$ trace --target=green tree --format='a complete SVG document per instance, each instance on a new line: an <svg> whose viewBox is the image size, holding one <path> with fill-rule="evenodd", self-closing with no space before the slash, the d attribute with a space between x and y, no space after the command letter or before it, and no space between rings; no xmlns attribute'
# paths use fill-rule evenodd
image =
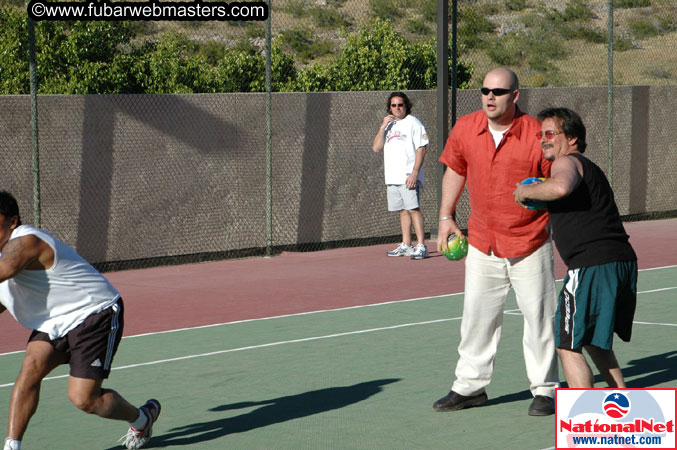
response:
<svg viewBox="0 0 677 450"><path fill-rule="evenodd" d="M128 74L133 61L129 54L122 52L119 48L124 44L128 44L133 35L128 22L42 21L35 24L37 72L39 93L51 94L98 93L109 93L126 92L134 88L134 81ZM0 93L9 94L27 94L30 90L29 83L27 19L24 13L8 8L0 8L0 53L2 60L0 67Z"/></svg>
<svg viewBox="0 0 677 450"><path fill-rule="evenodd" d="M36 24L36 38L39 94L77 94L259 92L265 91L265 58L262 49L245 40L231 48L197 43L180 33L167 33L154 40L136 43L134 29L129 22L63 21L41 21ZM272 41L272 90L277 91L338 91L416 89L432 89L436 86L437 67L435 41L411 42L395 31L391 23L376 19L348 37L346 45L334 61L326 63L316 63L302 70L296 68L294 58L283 51L286 35L282 34ZM0 52L2 59L0 66L0 94L25 94L29 92L28 50L25 13L0 7ZM460 65L458 72L459 86L466 87L471 75L470 67Z"/></svg>
<svg viewBox="0 0 677 450"><path fill-rule="evenodd" d="M28 39L26 23L26 19L8 8L0 8L0 94L11 94L28 93L30 90L29 84Z"/></svg>
<svg viewBox="0 0 677 450"><path fill-rule="evenodd" d="M138 82L139 92L152 94L171 93L217 92L216 70L206 62L206 58L198 53L198 46L190 41L185 35L178 33L166 33L159 41L146 43L142 48L136 51L138 55L135 62L133 71Z"/></svg>
<svg viewBox="0 0 677 450"><path fill-rule="evenodd" d="M411 43L394 30L390 22L376 19L348 38L346 45L335 62L324 65L316 64L309 67L299 73L296 89L303 91L349 91L372 90L418 89L433 89L436 85L437 69L435 41L430 41ZM457 75L460 88L467 87L471 74L471 68L460 64Z"/></svg>

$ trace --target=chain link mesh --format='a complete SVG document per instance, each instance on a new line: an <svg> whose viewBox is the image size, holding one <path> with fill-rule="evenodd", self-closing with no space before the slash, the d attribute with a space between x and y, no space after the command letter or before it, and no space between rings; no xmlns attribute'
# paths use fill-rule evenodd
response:
<svg viewBox="0 0 677 450"><path fill-rule="evenodd" d="M437 142L437 0L270 0L272 78L269 129L266 124L266 29L264 21L187 21L70 22L46 21L36 22L41 224L105 270L263 254L267 250L307 250L398 241L399 217L386 211L382 154L371 152L371 142L386 111L386 99L391 90L406 90L414 103L413 114L425 124L431 144L425 161L426 185L421 198L427 231L435 233L442 170ZM677 92L677 6L672 0L615 0L611 11L609 1L461 0L447 22L457 17L459 70L456 116L479 109L479 88L487 70L505 64L517 72L522 90L519 106L533 114L548 106L567 106L581 113L589 132L588 154L612 180L621 213L628 219L672 217L677 213L677 165L670 149L677 136L670 120ZM17 195L25 224L33 220L31 110L25 0L5 0L0 7L0 138L0 164L6 170L2 187ZM459 225L466 227L469 209L465 193L456 211ZM266 179L266 152L270 152L272 178ZM613 43L608 40L610 12L613 18ZM272 236L266 229L267 218L272 217ZM610 62L614 85L608 88ZM272 199L270 212L265 201L269 191Z"/></svg>

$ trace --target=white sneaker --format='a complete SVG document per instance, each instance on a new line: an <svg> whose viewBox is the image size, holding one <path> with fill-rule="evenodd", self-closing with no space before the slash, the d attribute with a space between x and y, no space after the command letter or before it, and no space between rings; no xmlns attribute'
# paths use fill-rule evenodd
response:
<svg viewBox="0 0 677 450"><path fill-rule="evenodd" d="M128 449L139 449L149 441L152 435L152 429L154 422L158 419L161 409L160 403L154 399L149 400L140 408L149 420L143 430L137 430L132 427L130 427L126 435L122 437L119 441L124 441L124 446Z"/></svg>
<svg viewBox="0 0 677 450"><path fill-rule="evenodd" d="M411 256L415 249L411 246L407 245L403 242L394 250L390 251L387 252L387 256L399 257L400 256Z"/></svg>
<svg viewBox="0 0 677 450"><path fill-rule="evenodd" d="M429 255L427 247L423 244L418 244L415 249L413 253L411 253L411 259L421 260L429 257Z"/></svg>
<svg viewBox="0 0 677 450"><path fill-rule="evenodd" d="M9 437L5 438L4 450L19 450L20 448L20 441L13 440Z"/></svg>

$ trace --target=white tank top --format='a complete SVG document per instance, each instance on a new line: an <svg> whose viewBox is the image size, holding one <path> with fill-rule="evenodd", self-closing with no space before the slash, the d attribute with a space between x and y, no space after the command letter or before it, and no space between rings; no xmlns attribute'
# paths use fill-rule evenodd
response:
<svg viewBox="0 0 677 450"><path fill-rule="evenodd" d="M120 296L118 292L106 278L79 255L67 244L58 240L48 232L29 225L21 225L12 232L10 239L32 234L48 244L53 250L55 254L53 266L46 270L24 270L14 277L0 284L0 301L22 326L47 333L52 340L62 337L81 323L89 316L105 309L116 303Z"/></svg>

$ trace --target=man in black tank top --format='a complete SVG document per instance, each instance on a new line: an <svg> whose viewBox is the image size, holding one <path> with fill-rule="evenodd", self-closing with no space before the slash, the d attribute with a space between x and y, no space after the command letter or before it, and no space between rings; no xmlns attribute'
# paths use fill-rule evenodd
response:
<svg viewBox="0 0 677 450"><path fill-rule="evenodd" d="M636 300L637 258L622 224L611 188L602 170L583 155L586 147L586 131L579 114L566 108L547 108L537 115L543 126L539 135L545 158L553 162L550 178L539 184L519 185L514 192L516 202L524 208L529 200L545 201L550 216L555 244L568 270L559 299L556 317L556 345L569 388L593 388L593 374L582 352L584 347L611 388L625 388L624 380L612 348L614 331L626 343L630 340ZM587 311L595 311L594 316Z"/></svg>

